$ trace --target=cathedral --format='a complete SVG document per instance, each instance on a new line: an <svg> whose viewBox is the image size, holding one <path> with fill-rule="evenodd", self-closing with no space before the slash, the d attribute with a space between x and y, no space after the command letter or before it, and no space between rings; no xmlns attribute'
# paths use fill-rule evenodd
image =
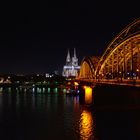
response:
<svg viewBox="0 0 140 140"><path fill-rule="evenodd" d="M63 68L62 76L67 77L71 77L69 76L76 77L78 74L79 69L80 71L80 66L78 64L78 59L76 55L76 50L74 47L74 53L72 58L70 55L69 49L68 51L66 59L66 63Z"/></svg>

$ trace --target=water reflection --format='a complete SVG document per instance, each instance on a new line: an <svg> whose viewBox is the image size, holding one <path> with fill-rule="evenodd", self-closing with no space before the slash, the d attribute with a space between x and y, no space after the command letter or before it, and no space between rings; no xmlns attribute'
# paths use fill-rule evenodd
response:
<svg viewBox="0 0 140 140"><path fill-rule="evenodd" d="M90 103L94 99L94 109L88 108L86 107L90 107L84 104L80 104L80 95L72 95L64 94L60 93L58 89L54 87L54 90L50 88L42 89L37 88L34 92L30 92L18 89L8 89L0 89L0 125L1 139L7 140L11 139L12 136L14 140L19 140L22 135L22 139L38 140L42 140L46 139L53 140L59 139L64 140L110 140L136 140L140 139L140 110L134 109L129 110L129 108L125 110L113 110L113 106L110 111L105 109L103 103L103 109L100 105L103 101L108 99L109 97L113 97L109 99L113 101L114 97L111 92L108 97L105 92L105 96L101 96L97 97L102 92L93 92L98 94L93 94L94 98L92 96L92 89L87 89L85 97L85 103ZM139 102L139 91L138 94L134 93L127 97L123 98L124 101L135 95L138 99L136 103L137 106ZM119 106L122 105L121 103L117 101ZM47 91L51 91L48 94Z"/></svg>
<svg viewBox="0 0 140 140"><path fill-rule="evenodd" d="M87 104L91 104L92 102L92 88L90 87L85 87L85 103Z"/></svg>
<svg viewBox="0 0 140 140"><path fill-rule="evenodd" d="M47 91L49 94L51 89L49 88L48 88Z"/></svg>
<svg viewBox="0 0 140 140"><path fill-rule="evenodd" d="M93 138L93 118L91 112L90 112L87 110L83 110L83 111L80 117L79 132L80 130L79 134L80 132L80 140L93 140L94 136Z"/></svg>

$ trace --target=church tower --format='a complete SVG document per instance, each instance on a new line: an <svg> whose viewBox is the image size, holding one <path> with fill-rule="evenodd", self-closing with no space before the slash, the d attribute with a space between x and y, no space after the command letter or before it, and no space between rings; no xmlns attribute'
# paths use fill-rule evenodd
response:
<svg viewBox="0 0 140 140"><path fill-rule="evenodd" d="M78 59L76 55L76 49L74 47L74 54L72 58L72 66L76 67L77 65L78 67Z"/></svg>
<svg viewBox="0 0 140 140"><path fill-rule="evenodd" d="M76 50L74 47L74 53L72 58L70 57L70 53L68 49L66 60L66 65L64 65L63 69L62 76L67 77L71 77L69 76L76 77L77 76L79 69L80 71L80 66L78 66L78 59L76 55Z"/></svg>
<svg viewBox="0 0 140 140"><path fill-rule="evenodd" d="M68 50L68 51L66 59L66 65L71 65L71 61L69 49Z"/></svg>

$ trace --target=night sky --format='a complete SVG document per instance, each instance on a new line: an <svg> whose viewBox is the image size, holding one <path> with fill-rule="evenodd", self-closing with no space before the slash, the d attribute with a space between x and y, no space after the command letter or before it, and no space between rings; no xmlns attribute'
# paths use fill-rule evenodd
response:
<svg viewBox="0 0 140 140"><path fill-rule="evenodd" d="M71 55L73 55L73 48L76 48L78 58L80 63L84 56L102 55L105 50L107 46L116 35L125 27L134 20L140 17L139 5L137 2L133 1L126 3L122 3L122 1L102 2L104 1L95 0L92 3L84 1L85 2L77 2L63 3L59 1L57 2L53 1L44 3L40 1L35 3L35 2L24 1L16 3L11 2L7 5L6 1L1 7L1 14L0 49L0 74L6 73L21 74L37 73L42 74L50 72L54 72L57 69L61 75L63 66L65 63L68 48L70 51Z"/></svg>

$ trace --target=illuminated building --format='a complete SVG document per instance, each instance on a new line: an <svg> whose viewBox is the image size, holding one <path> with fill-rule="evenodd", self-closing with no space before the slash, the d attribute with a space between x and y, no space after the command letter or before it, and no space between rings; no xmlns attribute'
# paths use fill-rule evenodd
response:
<svg viewBox="0 0 140 140"><path fill-rule="evenodd" d="M68 49L68 51L66 59L66 65L64 65L62 75L65 77L71 77L69 76L76 77L78 74L79 69L80 71L80 66L78 64L78 59L76 55L76 50L74 47L74 54L72 58L70 57L70 53Z"/></svg>

